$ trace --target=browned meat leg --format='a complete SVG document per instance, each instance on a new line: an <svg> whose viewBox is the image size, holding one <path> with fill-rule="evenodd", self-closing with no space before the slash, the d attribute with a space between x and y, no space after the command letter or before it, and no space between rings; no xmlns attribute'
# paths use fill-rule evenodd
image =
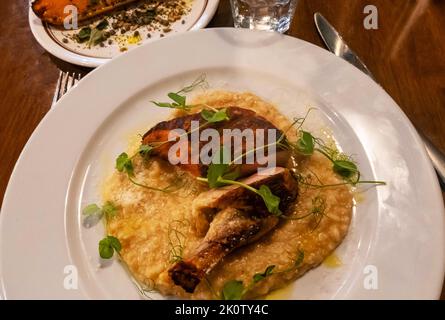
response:
<svg viewBox="0 0 445 320"><path fill-rule="evenodd" d="M207 234L200 246L196 249L196 253L191 257L178 263L169 270L169 275L177 285L181 285L187 292L194 292L195 288L206 274L225 256L235 249L251 242L255 241L275 227L278 222L279 218L275 216L269 216L265 218L259 218L251 216L247 213L237 209L231 208L227 208L217 214L211 224Z"/></svg>
<svg viewBox="0 0 445 320"><path fill-rule="evenodd" d="M277 225L279 218L268 213L263 201L259 196L244 188L236 186L232 186L224 188L217 189L201 194L197 200L198 204L197 211L205 219L213 219L202 242L191 255L175 265L169 270L169 274L175 284L179 285L189 292L193 292L204 276L208 273L227 255L235 249L257 240L270 231ZM297 185L288 170L283 168L275 168L269 172L270 174L265 176L255 175L244 180L243 182L257 188L261 185L268 185L274 194L281 198L280 207L284 212L288 204L297 196ZM213 215L208 215L211 210L217 210Z"/></svg>

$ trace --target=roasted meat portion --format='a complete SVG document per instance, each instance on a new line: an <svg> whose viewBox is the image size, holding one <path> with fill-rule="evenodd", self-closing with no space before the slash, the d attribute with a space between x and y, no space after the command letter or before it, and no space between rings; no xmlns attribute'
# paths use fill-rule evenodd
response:
<svg viewBox="0 0 445 320"><path fill-rule="evenodd" d="M227 255L235 249L257 240L270 231L278 224L279 218L269 213L262 199L254 193L240 186L227 186L200 194L195 200L194 207L196 221L201 221L199 228L203 231L207 225L207 232L200 245L187 257L170 268L169 274L175 284L180 286L186 291L192 293L203 278L208 273ZM287 169L277 167L264 172L260 175L256 174L241 181L257 189L262 185L267 185L275 195L280 197L280 208L285 214L289 203L297 197L297 184L293 177Z"/></svg>
<svg viewBox="0 0 445 320"><path fill-rule="evenodd" d="M201 244L190 258L177 263L169 271L170 276L176 284L181 286L186 292L193 293L196 287L207 273L212 270L219 261L233 250L254 241L258 239L275 227L279 218L271 215L263 218L259 218L252 215L245 211L230 207L219 212L215 217L211 224L206 236Z"/></svg>
<svg viewBox="0 0 445 320"><path fill-rule="evenodd" d="M32 8L35 14L43 21L55 25L62 26L66 17L72 13L64 11L69 5L77 7L78 22L89 19L97 15L109 12L115 9L134 2L138 1L140 0L35 0L32 4Z"/></svg>
<svg viewBox="0 0 445 320"><path fill-rule="evenodd" d="M267 217L269 213L262 198L243 187L236 185L230 185L219 188L212 189L199 195L193 202L193 217L195 229L202 237L209 228L209 224L218 212L229 207L236 208L248 212L256 217ZM297 185L289 170L281 167L275 167L250 176L239 181L254 188L259 189L261 185L267 185L271 190L273 194L280 197L280 203L279 207L282 212L285 212L290 203L296 198L297 189Z"/></svg>
<svg viewBox="0 0 445 320"><path fill-rule="evenodd" d="M266 119L258 115L253 111L237 107L228 107L227 112L229 120L213 123L206 124L200 113L197 113L175 118L171 120L160 122L148 131L143 137L143 144L158 145L152 152L152 156L157 156L168 161L168 155L170 149L174 143L178 143L179 139L169 142L169 135L173 130L180 129L184 130L184 132L189 133L193 130L191 126L192 121L198 121L200 126L203 125L202 130L210 128L217 130L220 138L220 144L227 146L230 142L231 149L230 151L233 156L239 154L244 155L247 151L276 142L280 137L282 132ZM237 167L241 176L246 176L255 172L260 167L264 166L268 159L275 157L277 166L285 166L289 158L288 151L276 146L276 152L272 152L272 148L268 148L260 149L265 152L261 158L257 154L251 163L247 163L245 155L242 160L242 164ZM181 154L176 156L189 160L185 163L179 163L178 166L196 176L206 176L208 165L203 163L200 157L195 157L196 152L192 150L192 134L188 134L185 143L187 144L182 150L186 150L187 154ZM246 137L243 133L245 129L251 129L254 135L249 138L254 141L253 145L248 145ZM269 141L268 130L273 130L276 136ZM199 151L209 142L207 141L199 141ZM241 143L236 143L234 136L236 136ZM227 135L227 132L231 132L232 136ZM258 134L262 134L261 138ZM258 141L262 141L261 145Z"/></svg>

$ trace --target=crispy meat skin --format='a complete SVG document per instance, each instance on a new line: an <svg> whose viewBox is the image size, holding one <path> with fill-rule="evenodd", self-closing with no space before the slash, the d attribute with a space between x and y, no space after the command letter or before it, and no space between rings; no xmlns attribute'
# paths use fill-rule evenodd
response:
<svg viewBox="0 0 445 320"><path fill-rule="evenodd" d="M239 208L250 212L257 217L265 217L269 215L267 208L261 198L250 191L242 187L234 185L227 186L210 190L201 194L194 200L193 213L194 226L197 233L204 236L209 227L209 223L218 212L229 207ZM255 188L259 189L261 185L267 185L275 195L280 196L280 211L285 212L290 203L295 199L297 191L297 185L289 170L278 167L276 168L267 169L260 174L255 174L242 180L242 182Z"/></svg>
<svg viewBox="0 0 445 320"><path fill-rule="evenodd" d="M282 132L266 119L258 115L253 111L237 107L228 107L227 112L230 120L209 124L201 129L210 128L216 129L219 133L221 138L221 144L223 141L223 129L238 129L242 131L245 129L252 129L256 135L256 129L265 129L265 143L270 143L276 141L267 141L267 130L272 129L276 130L276 140L281 136ZM142 143L145 144L167 141L170 131L177 129L182 129L186 132L191 131L191 121L199 121L201 126L204 122L199 112L193 114L158 123L143 136ZM197 164L191 164L191 145L189 142L186 150L188 150L188 164L178 164L182 169L187 171L196 176L206 176L208 167L207 165L201 163ZM156 156L168 161L168 152L170 148L175 142L168 142L154 149L151 155ZM241 176L246 176L256 171L259 166L255 158L255 163L251 164L243 164L238 166ZM277 147L276 158L277 166L285 166L288 160L289 156L287 151ZM245 139L243 139L241 150L235 149L232 145L232 155L238 151L242 154L247 151L246 146ZM208 142L204 141L200 143L200 149ZM269 154L267 149L264 156L272 156L273 154ZM191 136L188 136L190 142Z"/></svg>
<svg viewBox="0 0 445 320"><path fill-rule="evenodd" d="M278 224L279 218L268 213L263 201L259 196L242 187L235 186L212 190L201 194L198 198L198 212L205 212L206 208L215 212L207 232L202 242L190 256L170 268L169 274L176 285L180 285L186 292L192 293L203 278L210 271L227 255L235 249L257 240L270 231ZM281 198L280 208L285 213L287 206L297 197L297 184L288 170L283 168L269 169L269 175L265 176L255 175L242 181L256 188L262 185L268 185L273 193ZM207 201L207 206L203 204ZM210 218L206 215L205 219Z"/></svg>
<svg viewBox="0 0 445 320"><path fill-rule="evenodd" d="M186 292L193 293L196 287L207 273L213 269L219 261L233 250L249 243L255 241L275 227L279 218L275 216L269 216L265 218L257 218L244 211L233 208L228 208L219 212L215 217L210 226L208 233L201 244L190 258L182 261L174 265L169 271L170 276L176 284L181 286Z"/></svg>
<svg viewBox="0 0 445 320"><path fill-rule="evenodd" d="M140 0L113 0L101 1L97 1L97 4L90 4L90 0L35 0L32 4L32 8L35 14L43 21L55 25L62 26L64 22L65 17L67 17L69 13L64 13L64 8L68 5L74 5L78 11L78 21L82 21L94 17L94 16L109 12L115 9L134 2L138 1Z"/></svg>

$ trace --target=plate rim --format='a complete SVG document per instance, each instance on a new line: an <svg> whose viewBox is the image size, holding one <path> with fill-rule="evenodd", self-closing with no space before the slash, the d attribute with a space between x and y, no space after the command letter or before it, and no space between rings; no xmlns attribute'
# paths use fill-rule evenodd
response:
<svg viewBox="0 0 445 320"><path fill-rule="evenodd" d="M42 120L33 132L31 136L22 151L14 167L8 183L3 200L2 207L0 211L0 226L2 226L5 214L2 214L6 203L10 192L10 185L17 173L18 169L23 161L23 155L35 139L41 127L45 125L49 120L51 114L55 113L58 108L54 108L49 111ZM429 161L426 151L421 143L421 140L410 121L403 111L395 102L389 94L379 86L377 85L385 96L391 100L393 106L395 106L398 113L403 119L404 124L406 124L408 129L413 135L415 144L421 147L419 151L423 159L427 161L428 170L431 177L434 173L433 167ZM438 181L436 178L436 183L433 183L432 191L435 193L435 197L441 205L440 214L441 214L443 227L445 227L445 221L442 195L441 195ZM216 30L227 30L223 32L254 32L256 31L243 30L231 28L217 28L213 29L200 30L199 32L213 32ZM311 46L321 49L315 45L306 41L289 36L284 36L292 39L294 41L301 41ZM436 288L436 296L439 297L442 289L442 283L438 283L434 285ZM445 256L442 252L442 280L443 282L443 271L445 271ZM4 288L3 277L0 276L0 287L3 291ZM2 238L0 235L0 258L2 254ZM164 41L170 38L184 36L184 34L179 34L165 39ZM142 47L148 46L151 44L149 43L134 50L142 50ZM123 59L127 55L122 55L114 59ZM98 72L95 71L94 73L90 73L87 77L91 77ZM97 69L97 70L108 67L104 65ZM66 97L70 94L68 93L59 103L66 99ZM348 64L337 57L336 58L343 63ZM442 227L442 239L444 234L444 230ZM362 73L362 77L367 77ZM2 274L0 265L0 275ZM444 244L440 244L443 248ZM326 54L329 54L326 50Z"/></svg>

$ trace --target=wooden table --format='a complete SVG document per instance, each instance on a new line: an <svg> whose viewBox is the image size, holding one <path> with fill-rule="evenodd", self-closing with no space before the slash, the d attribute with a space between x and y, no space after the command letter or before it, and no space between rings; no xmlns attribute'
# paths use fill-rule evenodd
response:
<svg viewBox="0 0 445 320"><path fill-rule="evenodd" d="M361 57L373 73L376 79L401 107L415 125L441 149L445 152L445 136L443 132L445 120L445 35L445 1L425 0L328 0L300 0L294 20L288 34L311 42L319 46L323 46L313 23L313 13L319 11L336 27L350 45ZM60 68L75 68L53 57L42 49L34 39L28 27L28 0L16 0L14 1L0 1L0 111L0 196L1 202L13 167L23 147L31 134L42 118L49 110ZM209 27L225 27L232 26L229 0L221 0L216 14ZM363 9L369 2L377 7L379 16L379 30L366 30L363 25ZM445 290L441 297L445 300Z"/></svg>

